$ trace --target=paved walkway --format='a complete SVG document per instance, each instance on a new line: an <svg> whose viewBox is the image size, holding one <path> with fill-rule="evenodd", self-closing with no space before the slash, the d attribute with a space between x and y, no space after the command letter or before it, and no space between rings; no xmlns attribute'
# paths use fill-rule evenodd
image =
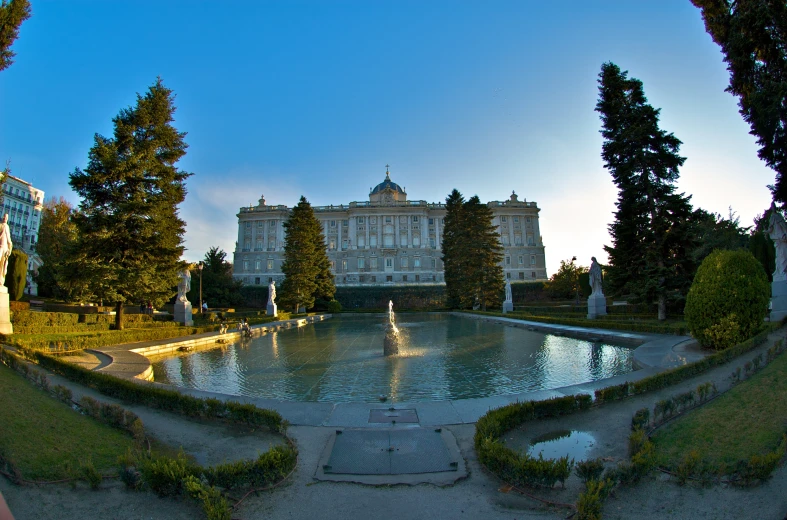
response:
<svg viewBox="0 0 787 520"><path fill-rule="evenodd" d="M317 403L273 403L293 425L288 432L299 448L298 468L289 482L280 488L248 499L232 518L301 519L338 519L374 517L378 520L409 518L449 519L462 518L516 519L531 518L566 518L566 510L552 509L506 488L478 464L473 446L474 417L516 398L492 398L488 401L447 403L451 407L442 409L438 403L414 403L423 427L440 425L452 434L467 467L467 477L445 488L432 485L376 486L320 481L315 479L337 428L369 427L369 411L381 405L371 404L324 405ZM754 489L716 488L705 490L663 482L659 474L633 487L620 489L606 502L604 518L670 518L698 520L708 518L784 518L787 508L787 495L782 491L787 483L787 470L782 466L770 482ZM528 423L505 439L509 443L559 429L579 430L591 433L597 439L589 457L605 457L611 465L625 458L631 416L636 409L653 405L658 400L712 380L722 392L730 387L729 374L785 336L784 328L772 334L766 344L726 366L719 367L672 388L634 397L562 418ZM113 501L112 518L194 518L189 505L172 508L173 500L145 499L152 502L140 505L140 494L118 490L97 493L46 488L31 490L0 483L1 489L18 520L30 518L86 518L104 507L102 500ZM171 442L181 439L184 449L206 463L248 457L253 450L265 450L270 441L254 437L256 432L238 432L224 426L193 421L143 407L124 405L139 414L151 434ZM551 500L573 503L582 487L577 478L572 476L565 487L538 493ZM614 383L608 380L598 384L577 385L544 393L528 394L528 398L575 393ZM64 516L54 495L79 496L79 504L72 504L75 516ZM678 355L701 355L681 339L668 350ZM53 376L52 383L69 385L77 396L93 392ZM653 366L619 379L634 381L633 375L660 370ZM103 396L94 396L107 402L113 401Z"/></svg>

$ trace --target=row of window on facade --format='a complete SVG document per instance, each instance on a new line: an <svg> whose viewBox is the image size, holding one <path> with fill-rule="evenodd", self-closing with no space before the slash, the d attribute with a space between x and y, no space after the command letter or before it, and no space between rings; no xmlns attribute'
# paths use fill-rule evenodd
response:
<svg viewBox="0 0 787 520"><path fill-rule="evenodd" d="M358 275L358 283L378 283L378 275ZM407 283L411 281L417 283L422 282L422 275L418 274L412 275L412 281L410 278L411 275L403 274L400 277L401 282ZM379 276L380 282L384 281L391 284L394 280L394 275L385 275ZM517 278L520 280L526 280L526 272L518 272ZM254 285L262 285L262 277L254 277ZM426 275L423 281L432 281L436 279L430 275ZM536 272L531 270L530 277L532 279L536 279ZM266 284L270 284L274 280L273 277L268 277ZM506 278L510 280L512 277L510 272L506 273ZM344 277L342 282L347 283L347 277Z"/></svg>
<svg viewBox="0 0 787 520"><path fill-rule="evenodd" d="M41 203L40 197L33 198L30 192L24 192L24 189L21 190L10 185L7 183L3 185L3 191L11 195L25 199L33 203Z"/></svg>
<svg viewBox="0 0 787 520"><path fill-rule="evenodd" d="M367 258L363 257L357 257L357 269L362 270L367 268ZM368 269L374 270L378 268L378 257L370 257L368 260ZM406 269L410 267L410 261L408 256L401 256L399 268ZM417 256L412 258L412 268L417 269L422 267L422 258ZM389 269L394 268L394 257L385 257L385 268ZM341 259L341 272L348 272L348 259ZM266 270L270 271L274 270L274 259L267 259L266 264ZM262 260L258 259L254 261L255 270L261 270L262 266ZM437 259L430 257L431 269L437 269ZM525 255L518 255L518 265L525 265ZM243 271L249 271L249 260L243 260ZM530 255L530 266L536 265L536 255ZM505 256L505 266L511 266L512 264L510 256ZM331 261L331 269L336 271L336 261Z"/></svg>

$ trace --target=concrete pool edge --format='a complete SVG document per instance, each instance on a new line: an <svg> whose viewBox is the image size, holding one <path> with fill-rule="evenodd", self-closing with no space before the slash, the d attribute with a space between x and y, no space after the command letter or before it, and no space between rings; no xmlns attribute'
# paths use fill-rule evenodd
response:
<svg viewBox="0 0 787 520"><path fill-rule="evenodd" d="M96 370L122 379L151 381L153 377L153 369L148 356L162 355L179 351L189 351L199 347L214 347L218 344L234 342L241 339L241 333L236 330L221 334L217 332L208 332L189 336L116 345L93 349L87 349L87 351L102 354L110 358L109 364ZM331 318L333 314L319 314L311 316L271 322L251 327L251 337L259 337L267 333L295 327L300 327L320 321Z"/></svg>
<svg viewBox="0 0 787 520"><path fill-rule="evenodd" d="M587 340L594 339L639 344L634 351L634 358L639 370L614 377L547 390L460 400L412 402L346 402L338 403L289 401L248 397L198 390L152 382L150 384L175 390L188 395L204 398L230 399L278 411L291 425L362 428L390 428L390 424L369 424L370 410L406 409L415 410L419 419L418 426L431 426L472 424L491 409L522 401L539 400L581 393L593 394L595 390L624 382L635 382L660 372L701 359L707 354L696 348L696 342L688 336L673 336L612 331L587 327L565 326L507 318L463 313L451 313L467 318L491 321L506 325L568 335ZM143 358L150 368L150 362L142 353L153 355L176 351L185 344L215 344L218 333L207 333L205 338L194 338L184 342L175 342L164 351L147 347L127 348L134 345L110 347L96 350L113 357L113 363L99 370L128 379L142 380L147 378L128 375L135 370L127 369L132 360L126 361L121 357L123 352ZM333 317L327 314L257 326L255 335L263 334L262 328L301 326ZM113 371L107 370L117 363ZM135 357L134 365L141 360ZM395 427L410 427L404 424ZM227 334L228 340L234 336Z"/></svg>

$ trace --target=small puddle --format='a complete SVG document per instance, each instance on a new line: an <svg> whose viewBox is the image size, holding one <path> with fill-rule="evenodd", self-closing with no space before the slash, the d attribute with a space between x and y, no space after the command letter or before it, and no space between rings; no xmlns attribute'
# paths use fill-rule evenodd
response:
<svg viewBox="0 0 787 520"><path fill-rule="evenodd" d="M542 435L532 439L528 448L528 455L534 457L538 457L540 452L544 459L554 459L568 455L569 459L573 459L577 462L585 460L589 451L595 444L595 438L590 434L586 432L565 430L559 430Z"/></svg>

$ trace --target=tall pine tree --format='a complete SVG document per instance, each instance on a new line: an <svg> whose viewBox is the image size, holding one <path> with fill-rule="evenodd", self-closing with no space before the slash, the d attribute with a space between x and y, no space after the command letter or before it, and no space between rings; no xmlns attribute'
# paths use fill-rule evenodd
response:
<svg viewBox="0 0 787 520"><path fill-rule="evenodd" d="M284 226L286 232L284 258L281 268L286 277L281 286L279 300L283 305L292 307L296 313L299 307L312 308L316 298L331 300L335 292L335 287L326 250L325 240L321 225L308 201L302 196L298 204L292 211Z"/></svg>
<svg viewBox="0 0 787 520"><path fill-rule="evenodd" d="M599 76L599 99L596 109L601 115L603 140L602 157L619 190L615 220L609 227L613 242L612 246L604 246L610 258L606 281L613 294L630 294L642 301L658 303L658 319L665 320L667 299L685 297L694 270L687 250L693 247L690 226L691 209L690 198L675 192L675 183L685 159L678 154L681 141L658 127L659 111L648 104L640 81L626 76L614 63L604 63Z"/></svg>
<svg viewBox="0 0 787 520"><path fill-rule="evenodd" d="M776 174L775 184L770 187L775 201L787 206L787 3L783 0L690 0L701 10L707 32L721 48L730 74L730 83L726 90L739 98L740 113L751 128L751 134L756 136L760 148L758 155Z"/></svg>
<svg viewBox="0 0 787 520"><path fill-rule="evenodd" d="M446 213L443 240L443 257L448 307L454 308L470 308L477 302L484 310L489 306L500 306L504 287L502 262L503 258L503 248L500 242L500 236L493 224L491 209L474 196L465 201L461 193L454 189L446 199Z"/></svg>
<svg viewBox="0 0 787 520"><path fill-rule="evenodd" d="M467 308L471 306L473 295L467 293L465 280L468 269L466 262L467 258L464 253L466 226L464 222L464 205L465 201L461 193L454 189L446 199L446 213L442 241L442 259L444 267L444 278L446 285L447 307L452 308Z"/></svg>
<svg viewBox="0 0 787 520"><path fill-rule="evenodd" d="M149 300L156 305L162 304L174 295L179 273L185 265L180 259L184 249L182 244L185 224L178 216L178 205L184 200L186 193L185 181L191 174L177 169L175 165L186 152L185 133L180 132L172 125L175 109L173 93L158 79L143 96L137 95L136 105L122 110L114 119L114 136L110 139L97 134L89 154L89 163L84 171L78 168L70 175L70 185L81 198L80 211L73 217L80 234L79 261L88 275L94 294L102 300L116 303L116 328L121 329L123 304Z"/></svg>

